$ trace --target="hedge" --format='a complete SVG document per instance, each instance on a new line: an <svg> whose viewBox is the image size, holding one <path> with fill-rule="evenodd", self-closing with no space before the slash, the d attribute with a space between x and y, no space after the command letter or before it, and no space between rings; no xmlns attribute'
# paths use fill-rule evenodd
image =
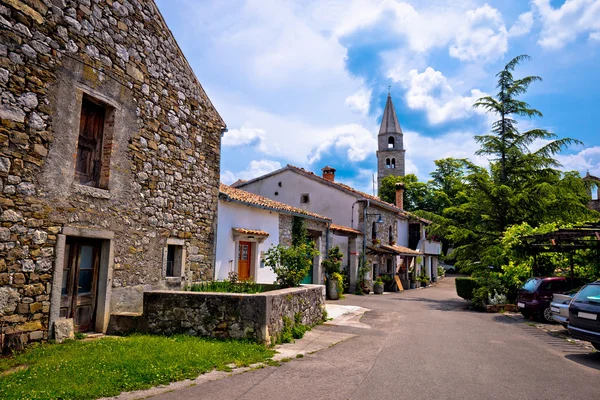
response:
<svg viewBox="0 0 600 400"><path fill-rule="evenodd" d="M468 277L460 277L455 280L456 284L456 288L458 296L459 296L466 300L472 300L474 291L481 286L479 284L475 279Z"/></svg>

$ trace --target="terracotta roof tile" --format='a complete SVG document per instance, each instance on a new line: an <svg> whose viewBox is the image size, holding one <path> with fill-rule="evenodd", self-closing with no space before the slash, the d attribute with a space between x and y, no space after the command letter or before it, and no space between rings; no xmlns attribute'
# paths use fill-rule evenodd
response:
<svg viewBox="0 0 600 400"><path fill-rule="evenodd" d="M335 224L331 223L333 224L330 224L330 229L333 231L338 231L346 233L350 233L360 235L362 235L362 232L358 230L348 227L340 225Z"/></svg>
<svg viewBox="0 0 600 400"><path fill-rule="evenodd" d="M395 245L381 245L381 247L387 250L388 249L392 250L402 255L423 255L423 253L416 250L413 250L409 248L403 246Z"/></svg>
<svg viewBox="0 0 600 400"><path fill-rule="evenodd" d="M269 233L265 231L261 230L248 229L242 228L235 228L235 227L231 229L236 233L248 235L264 236L268 237Z"/></svg>
<svg viewBox="0 0 600 400"><path fill-rule="evenodd" d="M264 207L277 211L309 216L318 219L325 221L331 221L331 219L309 211L298 208L261 196L239 189L233 188L224 184L220 184L220 192L228 198L232 200L255 206Z"/></svg>

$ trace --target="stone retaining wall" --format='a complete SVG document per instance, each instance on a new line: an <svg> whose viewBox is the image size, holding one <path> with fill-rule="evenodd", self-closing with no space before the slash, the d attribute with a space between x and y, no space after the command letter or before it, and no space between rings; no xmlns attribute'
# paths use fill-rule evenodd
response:
<svg viewBox="0 0 600 400"><path fill-rule="evenodd" d="M302 287L276 290L258 294L244 294L161 291L144 292L144 316L112 316L109 331L113 333L126 333L133 330L166 335L179 334L226 339L247 339L270 343L281 331L284 325L284 316L293 321L296 314L300 312L302 325L314 325L322 320L325 303L325 288L320 285L307 285Z"/></svg>

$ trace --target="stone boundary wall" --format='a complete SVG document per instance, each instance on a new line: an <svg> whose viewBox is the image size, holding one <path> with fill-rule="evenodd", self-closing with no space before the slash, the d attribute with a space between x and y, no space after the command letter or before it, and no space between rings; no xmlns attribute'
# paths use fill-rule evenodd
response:
<svg viewBox="0 0 600 400"><path fill-rule="evenodd" d="M298 288L281 289L258 294L242 294L175 291L152 291L144 293L144 312L142 316L112 315L109 332L120 334L136 331L165 335L180 334L225 339L244 339L255 340L268 344L272 342L284 327L283 316L293 321L296 313L302 314L301 323L305 325L313 325L322 321L325 302L325 288L321 285L306 285Z"/></svg>

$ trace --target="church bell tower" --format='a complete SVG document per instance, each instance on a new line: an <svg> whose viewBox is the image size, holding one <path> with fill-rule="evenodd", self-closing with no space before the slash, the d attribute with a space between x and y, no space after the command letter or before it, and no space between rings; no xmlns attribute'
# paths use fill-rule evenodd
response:
<svg viewBox="0 0 600 400"><path fill-rule="evenodd" d="M378 149L377 153L378 167L378 192L381 187L381 183L384 178L390 175L401 176L405 176L405 151L403 145L403 135L392 101L390 93L388 93L386 104L378 136Z"/></svg>

